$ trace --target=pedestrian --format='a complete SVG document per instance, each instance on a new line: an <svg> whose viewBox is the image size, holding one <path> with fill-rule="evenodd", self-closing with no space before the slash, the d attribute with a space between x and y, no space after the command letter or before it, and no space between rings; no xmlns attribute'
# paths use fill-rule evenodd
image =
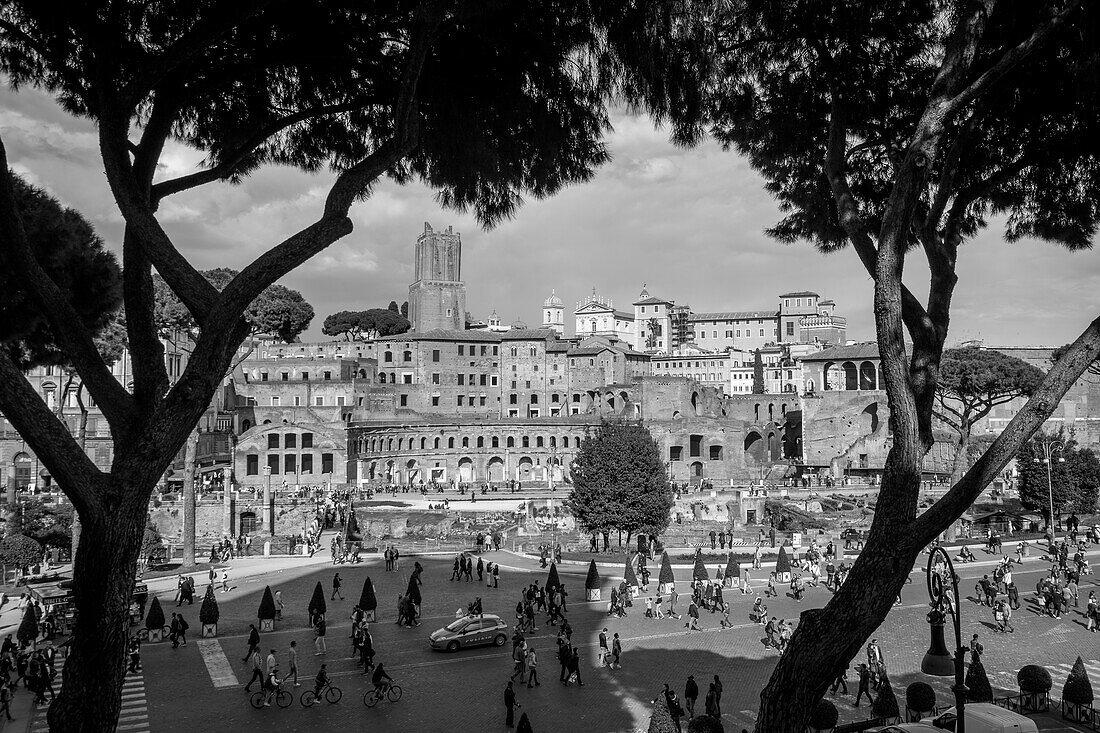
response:
<svg viewBox="0 0 1100 733"><path fill-rule="evenodd" d="M493 563L492 576L492 586L494 589L498 587L499 577L499 563Z"/></svg>
<svg viewBox="0 0 1100 733"><path fill-rule="evenodd" d="M0 687L0 709L5 715L8 721L14 720L10 711L10 707L13 696L13 692L14 684L5 684Z"/></svg>
<svg viewBox="0 0 1100 733"><path fill-rule="evenodd" d="M694 717L694 708L699 693L699 689L693 675L689 675L686 682L685 687L684 699L689 720Z"/></svg>
<svg viewBox="0 0 1100 733"><path fill-rule="evenodd" d="M281 590L276 590L274 596L276 608L276 620L282 620L283 618L284 605L281 594Z"/></svg>
<svg viewBox="0 0 1100 733"><path fill-rule="evenodd" d="M718 675L714 675L714 680L713 684L716 693L715 697L715 701L717 709L717 716L721 718L721 699L723 688L722 683Z"/></svg>
<svg viewBox="0 0 1100 733"><path fill-rule="evenodd" d="M613 637L611 654L613 659L611 665L612 669L621 669L620 661L622 653L622 646L619 633L615 632Z"/></svg>
<svg viewBox="0 0 1100 733"><path fill-rule="evenodd" d="M605 626L598 636L599 647L598 648L598 663L600 667L606 666L606 660L609 654L608 638L607 634L608 630Z"/></svg>
<svg viewBox="0 0 1100 733"><path fill-rule="evenodd" d="M258 648L251 652L249 659L252 675L249 681L245 686L245 691L251 692L251 684L258 680L262 691L264 684L263 663Z"/></svg>
<svg viewBox="0 0 1100 733"><path fill-rule="evenodd" d="M857 698L853 706L858 708L863 695L866 694L870 704L874 701L870 693L870 685L871 675L870 670L867 665L861 663L857 669L859 677Z"/></svg>
<svg viewBox="0 0 1100 733"><path fill-rule="evenodd" d="M289 664L287 677L293 677L293 686L296 687L301 686L298 680L298 653L296 643L293 639L290 643L290 647L288 653L288 664Z"/></svg>
<svg viewBox="0 0 1100 733"><path fill-rule="evenodd" d="M696 630L701 631L699 624L699 613L697 605L694 598L693 598L689 605L687 613L690 620L683 625L690 630L688 631Z"/></svg>
<svg viewBox="0 0 1100 733"><path fill-rule="evenodd" d="M479 554L476 566L477 577L478 583L485 579L484 578L485 563L482 557Z"/></svg>
<svg viewBox="0 0 1100 733"><path fill-rule="evenodd" d="M245 657L240 661L247 662L251 656L253 652L258 652L260 639L258 630L254 624L249 624L248 646Z"/></svg>
<svg viewBox="0 0 1100 733"><path fill-rule="evenodd" d="M485 579L487 588L492 586L492 572L493 564L491 561L486 564L485 568L486 572ZM481 579L479 575L479 580Z"/></svg>
<svg viewBox="0 0 1100 733"><path fill-rule="evenodd" d="M684 711L679 702L674 691L670 689L666 682L662 694L668 712L674 723L677 733L682 733L680 718L684 715ZM655 704L658 701L654 700Z"/></svg>
<svg viewBox="0 0 1100 733"><path fill-rule="evenodd" d="M333 590L329 600L334 600L337 598L340 600L344 600L341 590L342 581L338 572L334 576L332 583Z"/></svg>
<svg viewBox="0 0 1100 733"><path fill-rule="evenodd" d="M227 569L223 569L221 579L221 589L223 593L228 592L230 589L228 583L228 573Z"/></svg>
<svg viewBox="0 0 1100 733"><path fill-rule="evenodd" d="M844 668L837 676L831 688L831 694L835 695L839 688L843 688L843 694L848 694L847 679L848 666L846 664Z"/></svg>
<svg viewBox="0 0 1100 733"><path fill-rule="evenodd" d="M509 679L504 694L504 702L506 709L506 727L512 728L514 724L514 715L515 709L518 705L513 687L513 683Z"/></svg>
<svg viewBox="0 0 1100 733"><path fill-rule="evenodd" d="M575 646L570 647L569 664L569 677L567 680L575 677L579 686L584 686L584 684L580 674L580 657L579 652Z"/></svg>
<svg viewBox="0 0 1100 733"><path fill-rule="evenodd" d="M522 635L519 635L519 641L517 644L514 637L513 655L512 659L514 665L512 674L509 680L515 680L517 676L522 685L524 681L524 671L526 656Z"/></svg>
<svg viewBox="0 0 1100 733"><path fill-rule="evenodd" d="M462 559L462 555L456 555L454 561L452 575L450 579L452 581L460 580L462 567L463 563Z"/></svg>
<svg viewBox="0 0 1100 733"><path fill-rule="evenodd" d="M717 706L716 697L715 684L711 682L705 700L705 714L717 718L719 714Z"/></svg>
<svg viewBox="0 0 1100 733"><path fill-rule="evenodd" d="M270 649L265 661L265 677L271 675L274 670L276 670L278 666L276 653L275 649Z"/></svg>
<svg viewBox="0 0 1100 733"><path fill-rule="evenodd" d="M317 650L315 656L327 653L326 632L326 623L324 614L317 614L314 626L315 640L315 647Z"/></svg>
<svg viewBox="0 0 1100 733"><path fill-rule="evenodd" d="M180 613L177 617L177 626L173 642L173 648L177 648L180 644L185 645L187 644L186 633L189 627L188 623Z"/></svg>

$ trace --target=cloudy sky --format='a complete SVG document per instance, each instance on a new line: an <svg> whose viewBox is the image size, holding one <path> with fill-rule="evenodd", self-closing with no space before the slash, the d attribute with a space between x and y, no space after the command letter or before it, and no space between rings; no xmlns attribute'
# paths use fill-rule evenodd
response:
<svg viewBox="0 0 1100 733"><path fill-rule="evenodd" d="M334 311L380 307L407 299L414 243L426 220L437 228L453 225L463 235L463 270L471 316L484 319L495 308L505 322L539 323L541 302L554 289L567 305L567 329L572 327L571 309L594 288L625 310L646 282L649 293L690 305L696 311L751 310L775 307L780 292L811 289L837 301L838 313L849 317L849 339L873 340L872 285L851 250L823 256L806 244L784 245L768 239L762 230L778 219L777 208L758 177L739 156L709 144L688 150L676 148L646 119L617 114L609 142L613 159L590 184L574 187L547 201L528 201L515 218L491 231L482 231L470 217L441 209L424 185L380 185L371 198L352 209L355 231L282 281L303 293L318 314L307 336L319 337L322 319ZM1003 243L996 228L963 248L950 342L981 338L988 344L1058 345L1074 338L1100 310L1100 259L1095 252L1070 254L1040 242ZM185 255L201 269L223 266L238 268L318 215L331 177L269 167L240 186L212 185L173 198L162 206L160 218ZM120 242L122 223L105 181L91 124L65 115L49 97L31 90L14 91L0 90L0 131L13 168L89 218L112 248ZM202 158L195 152L176 146L165 154L163 177L193 171ZM913 258L906 278L914 292L926 291L927 274Z"/></svg>

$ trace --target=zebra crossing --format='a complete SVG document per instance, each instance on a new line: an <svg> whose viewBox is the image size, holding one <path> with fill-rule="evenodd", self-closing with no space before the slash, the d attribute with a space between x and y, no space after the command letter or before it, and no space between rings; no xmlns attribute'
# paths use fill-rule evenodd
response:
<svg viewBox="0 0 1100 733"><path fill-rule="evenodd" d="M123 733L149 733L150 728L143 673L128 672L123 684L120 716L116 730ZM46 714L49 706L33 709L29 733L48 733L48 724ZM60 692L62 678L59 674L56 680L55 692Z"/></svg>
<svg viewBox="0 0 1100 733"><path fill-rule="evenodd" d="M1062 691L1069 674L1073 667L1076 657L1062 663L1047 665L1043 665L1051 675L1052 681L1051 696L1057 699L1061 698ZM991 675L991 682L998 687L1010 690L1017 687L1016 675L1012 672L998 672ZM1100 660L1090 660L1082 659L1090 680L1095 686L1100 680Z"/></svg>

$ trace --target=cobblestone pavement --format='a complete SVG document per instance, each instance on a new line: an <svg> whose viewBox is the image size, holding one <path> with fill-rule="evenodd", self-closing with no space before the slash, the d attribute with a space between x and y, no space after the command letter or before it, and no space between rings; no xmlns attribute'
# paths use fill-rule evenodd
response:
<svg viewBox="0 0 1100 733"><path fill-rule="evenodd" d="M318 556L313 563L276 563L255 574L242 567L233 592L218 594L222 615L216 646L192 644L173 650L168 643L143 647L144 677L150 731L288 730L309 731L361 724L371 730L464 731L504 729L502 693L511 671L509 649L486 647L447 654L429 650L426 635L445 624L477 594L484 598L485 610L511 621L519 586L547 577L534 560L502 552L489 555L504 567L497 590L475 582L450 582L451 558L418 558L425 567L421 627L406 630L395 625L395 600L405 587L412 558L404 559L402 571L385 573L380 560L335 568ZM751 730L760 692L776 662L776 652L763 647L761 627L746 622L751 599L732 594L734 629L718 631L718 616L703 612L701 632L687 632L679 621L645 619L638 600L627 619L609 619L605 603L583 603L583 565L560 568L569 596L569 615L582 656L583 687L561 685L553 653L556 629L540 627L532 641L540 654L541 687L517 687L518 699L538 731L644 731L651 702L666 681L681 692L687 675L694 674L702 688L717 673L725 684L722 706L727 731ZM1077 654L1083 656L1100 683L1100 636L1086 633L1083 616L1076 610L1059 621L1033 614L1027 593L1013 634L994 634L988 609L966 600L962 605L964 638L978 632L986 648L985 664L995 688L1015 690L1015 671L1025 663L1041 663L1053 672L1057 695ZM275 648L285 674L288 643L296 639L301 655L302 686L294 689L296 701L290 709L252 709L243 690L245 638L265 584L282 590L288 613L274 632L262 634L261 651ZM921 676L918 668L929 641L922 573L915 571L903 599L876 633L890 669L896 693L918 678L933 683L942 701L950 700L949 681ZM373 579L380 603L378 623L371 625L378 656L405 690L402 700L368 709L361 702L367 686L350 656L348 616L367 575ZM306 626L306 604L315 582L321 581L328 599L335 571L342 575L344 600L329 601L328 653L314 657L313 638ZM322 659L344 694L340 703L305 709L296 702ZM596 636L604 626L623 638L624 654L620 671L598 666ZM769 611L794 620L800 611L823 605L830 595L824 588L811 590L801 605L786 597L771 600ZM1015 572L1020 588L1033 587L1044 565L1031 559ZM963 590L973 587L974 579L991 570L989 565L959 566ZM867 716L866 708L852 709L850 697L837 696L844 721ZM198 606L183 609L196 633ZM1082 596L1100 588L1093 575L1082 587ZM689 571L677 572L677 582L686 590ZM160 589L171 602L174 583ZM216 661L220 651L229 665Z"/></svg>

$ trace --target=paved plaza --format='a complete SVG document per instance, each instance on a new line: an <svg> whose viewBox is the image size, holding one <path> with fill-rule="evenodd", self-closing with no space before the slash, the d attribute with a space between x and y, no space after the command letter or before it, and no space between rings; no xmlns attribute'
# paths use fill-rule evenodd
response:
<svg viewBox="0 0 1100 733"><path fill-rule="evenodd" d="M167 643L143 645L144 674L129 677L124 695L125 716L119 731L271 730L304 731L362 725L370 730L465 731L503 728L503 690L511 672L510 648L481 647L450 654L430 651L425 638L479 594L487 611L512 622L519 588L535 579L544 584L546 576L535 560L507 552L487 553L502 565L500 588L449 580L452 559L444 556L403 559L400 570L386 573L381 559L372 557L361 565L332 567L325 551L312 558L245 559L230 565L231 593L217 593L221 609L220 635L214 640L199 640L198 604L181 609L191 625L192 639L176 650ZM537 731L633 731L646 729L651 702L666 681L681 692L688 673L702 683L719 674L724 684L722 708L727 731L751 728L759 694L776 662L777 653L764 647L762 628L748 622L749 597L727 593L735 628L718 630L719 615L702 612L702 632L688 632L681 621L646 619L639 599L626 619L607 617L607 602L583 603L585 566L563 565L559 574L569 593L568 613L581 654L583 687L559 684L553 628L542 625L530 640L540 653L540 688L517 687L518 699ZM1080 607L1059 621L1037 615L1028 592L1046 568L1034 557L1015 572L1024 605L1015 616L1015 634L995 635L989 610L969 600L962 604L964 635L979 633L986 648L985 663L995 689L1015 691L1015 671L1025 663L1044 664L1054 677L1057 696L1076 655L1083 655L1095 683L1100 680L1100 637L1086 632ZM266 583L281 591L287 611L275 632L261 634L261 652L275 649L284 675L289 641L297 640L301 656L302 683L290 708L253 710L244 691L246 636ZM949 700L948 681L923 677L918 667L929 640L922 572L916 569L902 599L877 633L898 695L916 678L932 682L942 702ZM378 622L371 625L377 656L404 689L403 699L367 710L361 700L368 685L351 656L349 616L367 574L374 580L380 605ZM328 601L328 654L316 657L305 608L315 583L321 580L328 598L334 571L344 578L344 600ZM396 596L405 590L413 559L425 566L421 626L411 629L396 626ZM305 709L296 702L322 660L344 694L341 703ZM801 611L825 604L829 590L812 588L801 605L785 595L768 603L770 614L795 620ZM622 669L599 668L597 635L604 626L623 639ZM974 581L992 568L979 550L979 564L959 566L962 593L972 595ZM174 577L149 582L169 613L174 610ZM866 717L868 706L853 710L851 695L835 698L844 721ZM691 569L677 569L677 585L687 594ZM44 709L27 722L32 733L43 729ZM602 573L606 589L622 570L609 566ZM1093 575L1087 578L1080 595L1100 588ZM686 611L687 598L683 596L677 611ZM15 723L5 730L25 730Z"/></svg>

